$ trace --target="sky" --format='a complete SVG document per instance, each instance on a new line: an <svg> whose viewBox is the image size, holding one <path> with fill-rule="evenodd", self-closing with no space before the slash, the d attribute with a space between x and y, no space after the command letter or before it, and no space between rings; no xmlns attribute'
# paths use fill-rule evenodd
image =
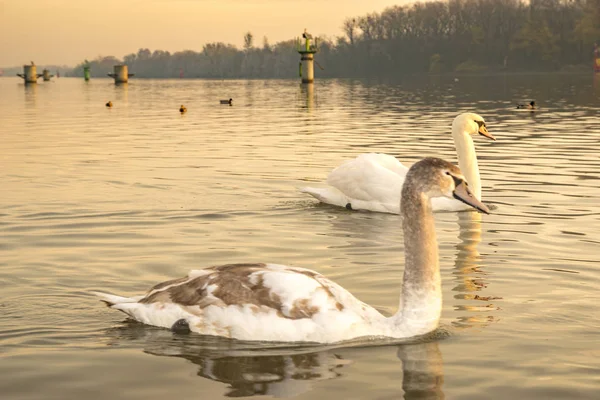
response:
<svg viewBox="0 0 600 400"><path fill-rule="evenodd" d="M254 36L256 45L261 46L265 35L271 44L299 36L305 28L314 35L342 36L341 25L346 18L360 16L398 4L410 4L411 0L165 0L0 0L0 67L16 66L34 61L39 65L74 65L87 58L112 55L120 58L141 48L165 50L172 52L184 50L200 51L205 43L220 41L242 47L244 33L250 31Z"/></svg>

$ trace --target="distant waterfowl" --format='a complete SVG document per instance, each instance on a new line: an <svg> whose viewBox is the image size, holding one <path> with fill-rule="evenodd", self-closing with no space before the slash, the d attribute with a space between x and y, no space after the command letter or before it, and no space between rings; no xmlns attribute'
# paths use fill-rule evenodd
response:
<svg viewBox="0 0 600 400"><path fill-rule="evenodd" d="M225 104L232 105L232 98L228 99L230 100L220 100L220 104Z"/></svg>
<svg viewBox="0 0 600 400"><path fill-rule="evenodd" d="M517 109L527 109L531 110L536 109L536 105L535 101L531 101L527 104L517 104Z"/></svg>
<svg viewBox="0 0 600 400"><path fill-rule="evenodd" d="M179 112L183 114L183 113L187 112L187 108L183 105L181 105L179 109Z"/></svg>
<svg viewBox="0 0 600 400"><path fill-rule="evenodd" d="M439 158L426 158L414 164L406 174L402 192L401 208L404 237L405 264L400 306L395 315L387 318L374 308L360 301L344 288L314 271L306 269L273 264L230 264L192 271L185 277L157 284L143 296L125 297L96 292L99 297L112 308L123 312L136 320L147 324L171 329L177 332L190 332L243 340L332 343L363 337L405 338L427 333L437 328L442 308L442 298L438 251L431 199L441 197L457 199L485 213L490 212L469 189L465 177L457 167Z"/></svg>
<svg viewBox="0 0 600 400"><path fill-rule="evenodd" d="M105 105L107 106L105 107L111 108L113 105L114 104L110 101L108 101Z"/></svg>
<svg viewBox="0 0 600 400"><path fill-rule="evenodd" d="M324 203L344 207L351 210L365 210L399 214L400 210L400 199L402 187L408 168L391 155L375 153L365 153L340 165L331 172L327 178L326 182L329 186L324 188L306 187L299 189ZM457 153L459 166L465 175L471 189L477 198L481 200L481 182L476 153L471 135L479 134L491 140L496 140L487 130L486 124L482 116L474 113L464 113L457 116L452 123L452 135ZM461 211L469 207L457 200L445 198L437 198L432 201L434 211Z"/></svg>

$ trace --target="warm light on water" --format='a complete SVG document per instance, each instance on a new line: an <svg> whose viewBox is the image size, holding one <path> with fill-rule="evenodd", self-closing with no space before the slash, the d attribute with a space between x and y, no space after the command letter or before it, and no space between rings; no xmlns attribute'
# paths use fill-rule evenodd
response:
<svg viewBox="0 0 600 400"><path fill-rule="evenodd" d="M600 278L597 270L600 239L600 85L590 74L510 77L415 80L397 84L353 81L319 81L310 90L294 81L224 81L134 80L122 87L107 80L61 79L26 87L16 78L0 79L0 358L0 393L6 399L178 399L260 395L306 399L389 399L394 398L503 399L596 398L600 385ZM389 314L397 308L403 268L403 240L399 215L353 212L321 205L295 188L322 181L334 166L362 152L386 152L410 164L424 156L438 156L457 162L449 128L453 117L464 110L481 113L497 143L474 137L482 177L484 202L493 206L492 214L436 213L444 302L440 329L429 337L405 345L265 349L264 345L181 335L127 321L122 313L104 307L89 291L100 290L129 295L140 294L156 282L185 275L189 269L234 262L272 262L314 269L337 281L362 300ZM514 111L515 102L534 98L543 109L535 113ZM233 97L233 107L220 105L218 100ZM189 109L183 116L177 111L182 103Z"/></svg>

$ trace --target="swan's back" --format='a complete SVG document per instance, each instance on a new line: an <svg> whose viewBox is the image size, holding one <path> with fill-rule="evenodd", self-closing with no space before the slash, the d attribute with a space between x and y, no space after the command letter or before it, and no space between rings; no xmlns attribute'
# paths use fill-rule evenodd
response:
<svg viewBox="0 0 600 400"><path fill-rule="evenodd" d="M393 156L387 154L377 153L365 153L359 155L354 159L346 161L332 171L328 178L327 183L332 184L332 181L346 174L352 174L356 168L381 168L399 176L405 176L408 171L408 169Z"/></svg>
<svg viewBox="0 0 600 400"><path fill-rule="evenodd" d="M366 153L359 156L342 164L331 172L326 180L328 184L342 192L347 198L353 209L368 209L374 211L380 211L378 208L384 208L381 211L390 212L390 209L397 212L402 185L408 169L394 157L390 155L377 153Z"/></svg>

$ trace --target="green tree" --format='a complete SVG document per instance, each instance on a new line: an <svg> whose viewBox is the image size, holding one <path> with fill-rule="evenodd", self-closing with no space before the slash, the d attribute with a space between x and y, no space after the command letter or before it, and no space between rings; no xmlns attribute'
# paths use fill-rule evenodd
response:
<svg viewBox="0 0 600 400"><path fill-rule="evenodd" d="M555 62L555 58L560 50L557 44L558 39L557 35L553 34L545 21L538 21L528 20L526 24L516 34L511 43L511 50L521 56L523 60L538 66L542 63Z"/></svg>

